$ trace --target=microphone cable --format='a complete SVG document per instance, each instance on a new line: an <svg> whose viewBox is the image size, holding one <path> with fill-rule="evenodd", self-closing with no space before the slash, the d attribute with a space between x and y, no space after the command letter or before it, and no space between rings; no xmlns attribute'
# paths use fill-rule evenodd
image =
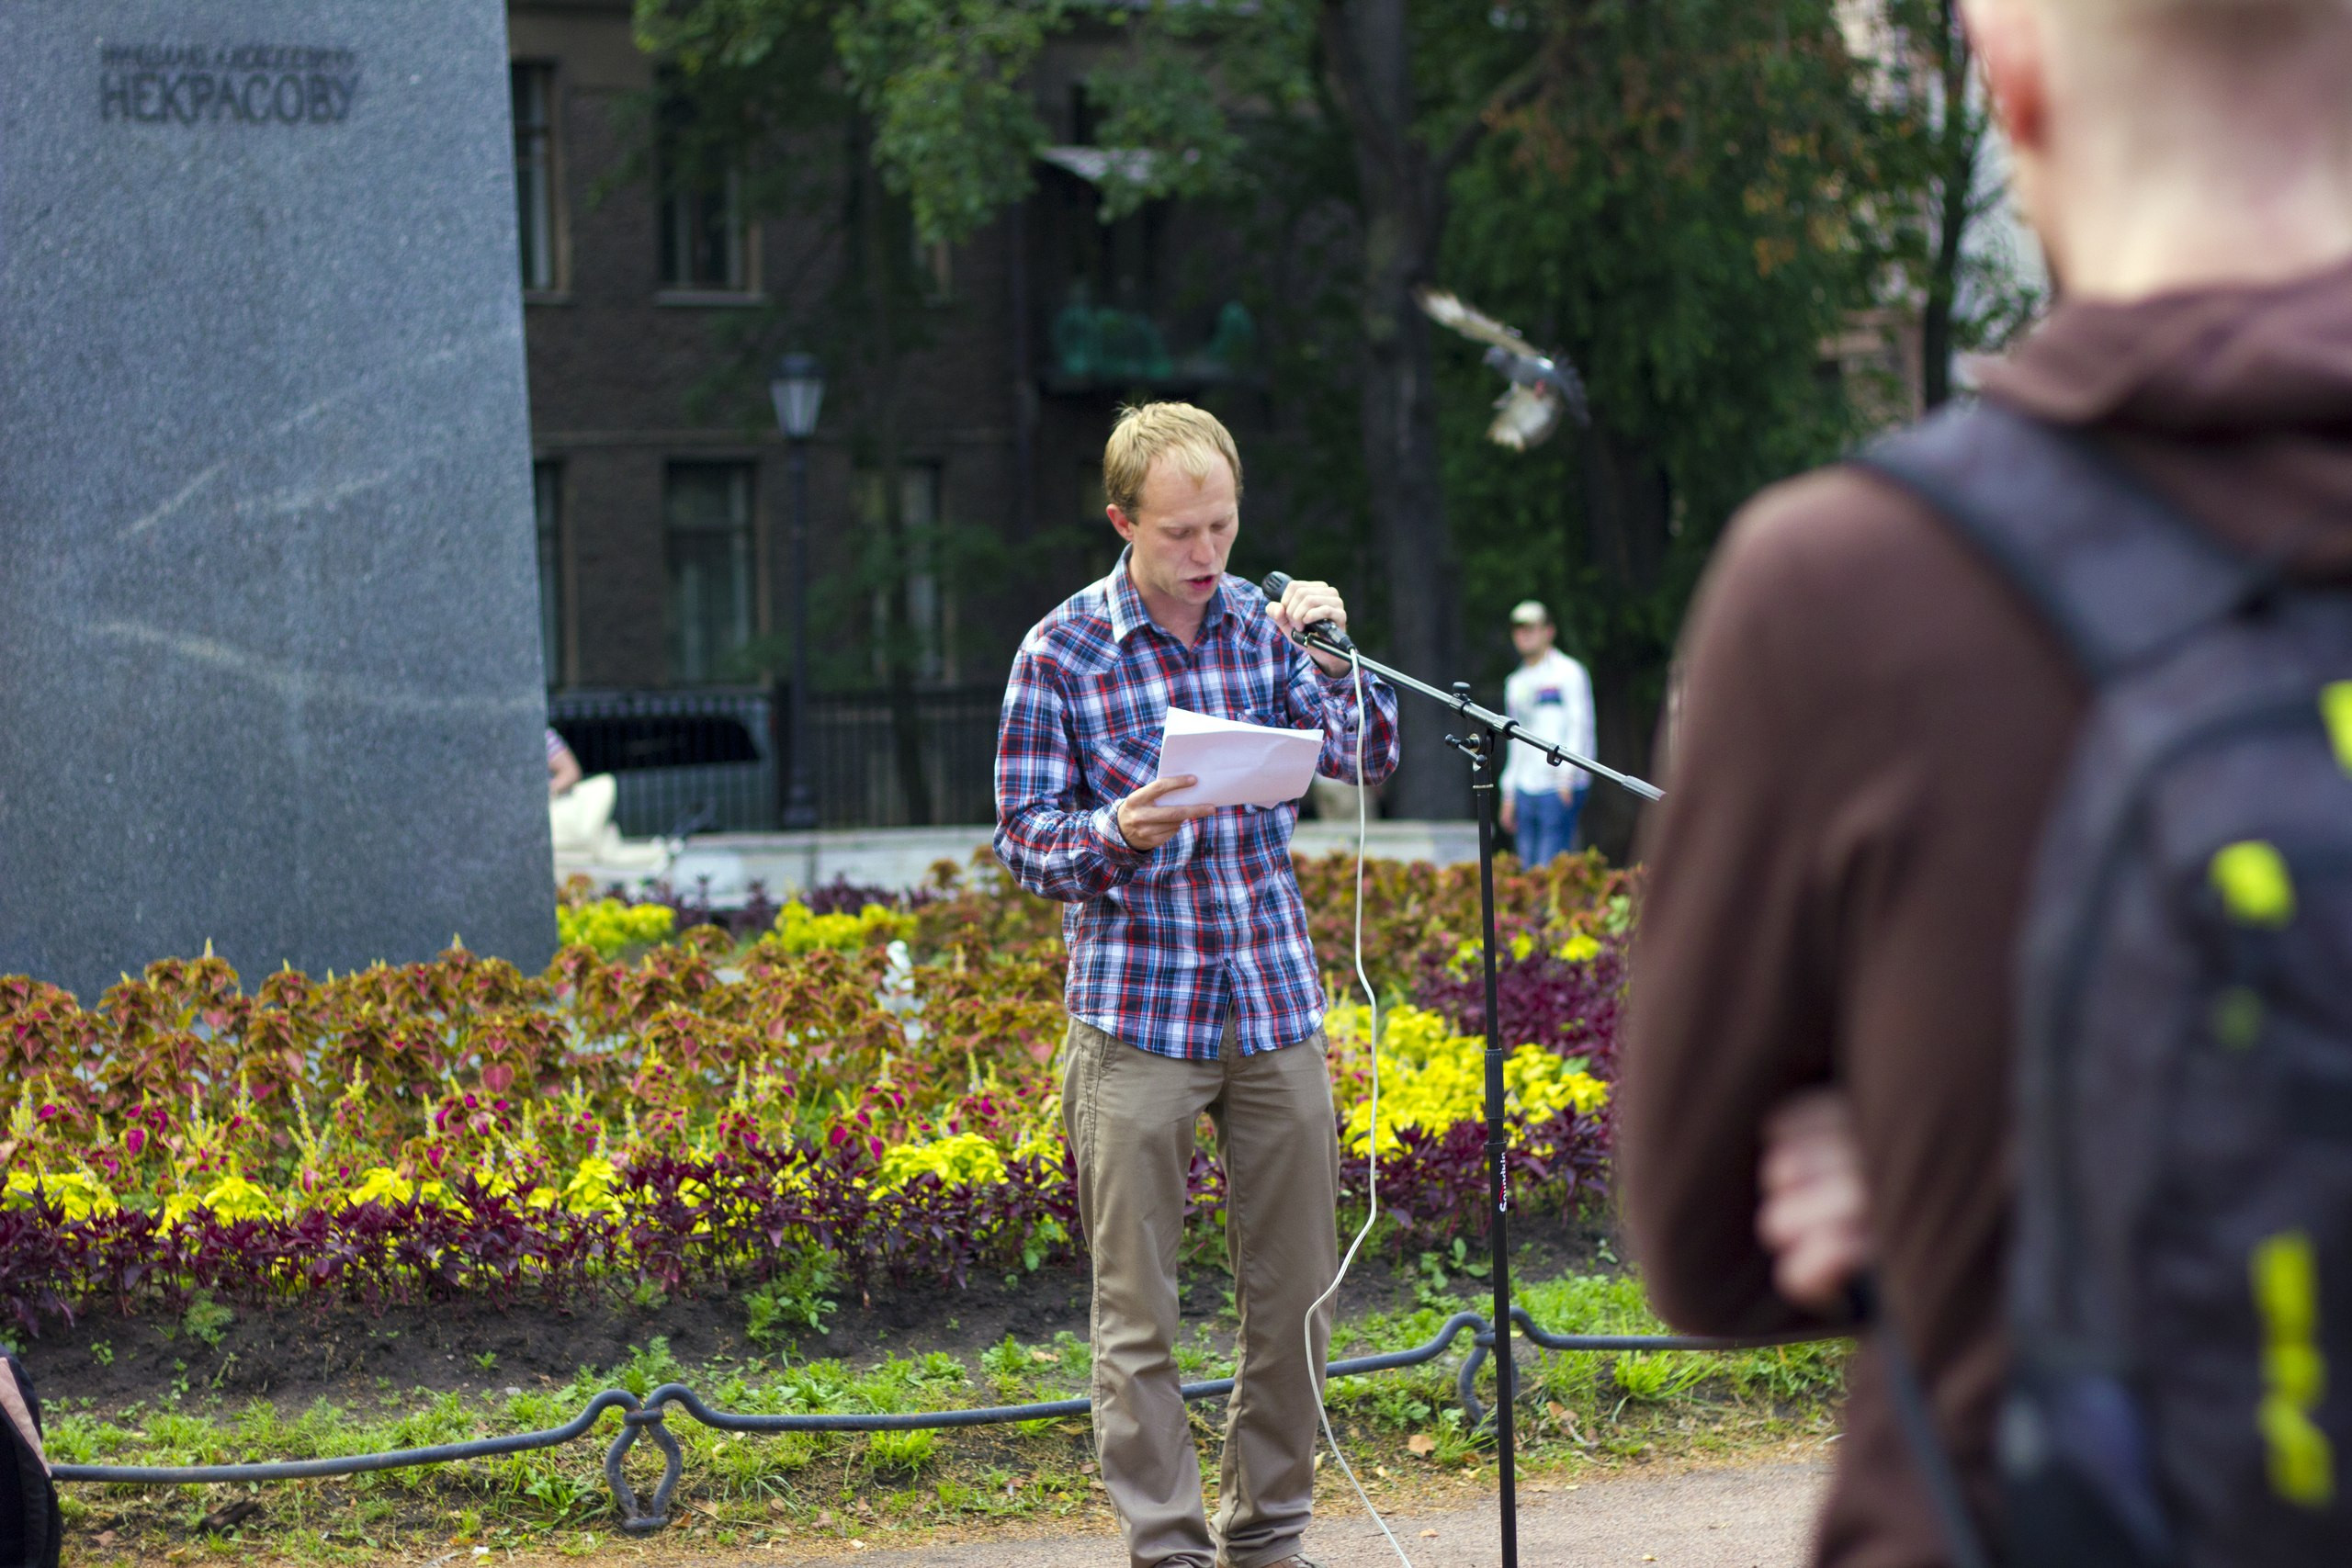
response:
<svg viewBox="0 0 2352 1568"><path fill-rule="evenodd" d="M1318 1412L1324 1437L1354 1492L1404 1568L1414 1568L1413 1562L1373 1503L1338 1442L1329 1418L1327 1390L1319 1385L1323 1373L1312 1340L1313 1314L1328 1302L1335 1303L1336 1295L1377 1218L1378 1151L1380 1080L1378 998L1364 969L1363 944L1365 865L1368 836L1368 789L1364 775L1365 736L1370 727L1360 656L1351 645L1347 652L1352 674L1356 726L1355 756L1359 814L1354 897L1353 946L1354 973L1369 1007L1368 1035L1372 1068L1367 1176L1369 1208L1366 1219L1345 1252L1330 1286L1308 1306L1302 1325L1307 1364L1318 1380Z"/></svg>

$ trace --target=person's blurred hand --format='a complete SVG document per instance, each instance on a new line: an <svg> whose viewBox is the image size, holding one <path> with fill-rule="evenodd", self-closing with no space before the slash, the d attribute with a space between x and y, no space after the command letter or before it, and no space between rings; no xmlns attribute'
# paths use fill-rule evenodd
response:
<svg viewBox="0 0 2352 1568"><path fill-rule="evenodd" d="M1506 832L1515 831L1516 818L1515 793L1508 790L1498 791L1500 797L1498 816L1500 829Z"/></svg>
<svg viewBox="0 0 2352 1568"><path fill-rule="evenodd" d="M1794 1304L1821 1312L1836 1309L1847 1287L1871 1262L1868 1204L1850 1104L1843 1090L1818 1088L1783 1100L1765 1119L1759 1176L1761 1197L1756 1224L1758 1236L1773 1259L1775 1283L1781 1295Z"/></svg>
<svg viewBox="0 0 2352 1568"><path fill-rule="evenodd" d="M1184 822L1211 816L1216 807L1207 805L1163 806L1156 804L1163 795L1198 783L1195 775L1178 775L1154 781L1122 799L1115 813L1119 831L1130 848L1139 852L1149 852L1175 835Z"/></svg>

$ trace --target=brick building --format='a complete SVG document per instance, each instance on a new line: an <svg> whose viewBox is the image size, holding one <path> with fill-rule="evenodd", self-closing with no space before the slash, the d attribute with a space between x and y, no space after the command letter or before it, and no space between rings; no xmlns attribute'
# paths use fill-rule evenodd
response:
<svg viewBox="0 0 2352 1568"><path fill-rule="evenodd" d="M770 220L746 221L741 180L667 192L643 150L653 64L632 42L629 0L512 0L509 8L520 227L548 669L560 718L598 693L757 688L786 672L792 607L788 447L767 404L765 371L776 352L848 337L821 317L856 252L839 209L819 199ZM954 723L960 739L929 732L932 820L972 818L972 731L987 730L1016 638L1046 608L1112 559L1117 542L1100 516L1099 451L1116 401L1138 389L1211 400L1244 430L1263 410L1250 373L1251 321L1215 284L1218 237L1161 204L1110 226L1099 222L1091 175L1101 171L1077 82L1095 44L1082 37L1058 43L1034 75L1037 101L1057 140L1026 203L964 245L909 258L927 286L896 378L903 536L882 540L882 486L852 366L831 363L825 415L809 447L810 622L821 721L813 752L857 775L821 791L829 823L906 820L906 791L891 782L878 701L885 636L906 650L928 723ZM755 802L729 825L758 826Z"/></svg>

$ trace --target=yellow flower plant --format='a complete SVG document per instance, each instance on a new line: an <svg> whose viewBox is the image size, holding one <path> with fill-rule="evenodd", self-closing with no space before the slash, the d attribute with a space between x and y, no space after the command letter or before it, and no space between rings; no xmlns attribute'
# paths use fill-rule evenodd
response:
<svg viewBox="0 0 2352 1568"><path fill-rule="evenodd" d="M1453 1032L1440 1015L1408 1005L1385 1010L1378 1055L1382 1093L1380 1151L1385 1155L1401 1147L1397 1131L1408 1127L1441 1133L1458 1122L1482 1118L1485 1107L1484 1040ZM1541 1046L1522 1043L1508 1055L1504 1066L1508 1110L1517 1122L1542 1121L1566 1108L1591 1114L1606 1102L1609 1085ZM1364 1058L1370 1022L1369 1009L1352 1004L1333 1009L1324 1022L1340 1066L1368 1078L1369 1065ZM1350 1106L1342 1141L1359 1155L1370 1145L1371 1106L1368 1096L1358 1096Z"/></svg>

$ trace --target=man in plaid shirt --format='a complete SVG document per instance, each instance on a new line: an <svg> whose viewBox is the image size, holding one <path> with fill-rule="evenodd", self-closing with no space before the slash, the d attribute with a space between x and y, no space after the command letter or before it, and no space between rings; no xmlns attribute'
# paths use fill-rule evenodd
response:
<svg viewBox="0 0 2352 1568"><path fill-rule="evenodd" d="M1358 744L1371 783L1393 773L1398 754L1395 693L1366 674L1362 713L1349 665L1289 640L1300 626L1347 618L1329 584L1294 581L1278 604L1223 569L1238 530L1241 465L1230 434L1212 414L1188 405L1159 402L1124 411L1105 449L1106 514L1127 546L1110 576L1069 598L1023 639L1004 699L996 771L996 852L1024 888L1062 901L1069 965L1062 1109L1094 1271L1091 1330L1095 1438L1104 1483L1125 1533L1133 1568L1314 1568L1297 1549L1310 1515L1328 1305L1317 1312L1310 1358L1301 1325L1337 1271L1338 1145L1322 1029L1322 990L1288 848L1298 808L1159 805L1193 777L1154 778L1169 706L1278 727L1323 730L1322 773L1356 783ZM1214 1531L1204 1515L1200 1475L1171 1351L1179 1325L1177 1264L1194 1126L1204 1110L1212 1117L1227 1176L1227 1238L1241 1326Z"/></svg>

